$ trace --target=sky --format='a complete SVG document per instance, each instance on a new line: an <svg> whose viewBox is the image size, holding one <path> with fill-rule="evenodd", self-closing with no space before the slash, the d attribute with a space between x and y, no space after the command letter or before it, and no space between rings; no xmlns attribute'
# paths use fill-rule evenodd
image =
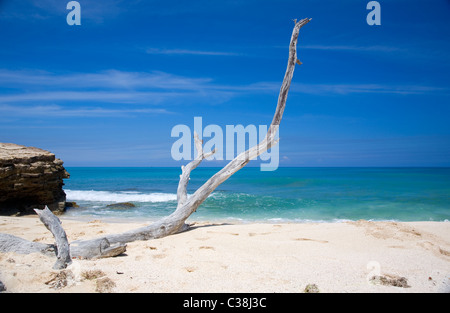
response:
<svg viewBox="0 0 450 313"><path fill-rule="evenodd" d="M180 166L188 162L172 160L171 148L177 138L171 137L171 129L181 124L194 128L194 117L202 117L203 125L267 125L271 122L287 63L289 43L295 19L312 18L311 22L300 30L297 55L303 64L296 66L280 130L280 166L362 166L366 167L395 166L450 166L450 0L391 0L379 1L381 25L368 25L366 18L369 13L366 0L225 1L205 0L197 1L79 0L81 25L68 25L66 18L70 11L65 0L0 0L0 141L42 148L54 153L68 166ZM223 166L225 161L205 161L203 166Z"/></svg>

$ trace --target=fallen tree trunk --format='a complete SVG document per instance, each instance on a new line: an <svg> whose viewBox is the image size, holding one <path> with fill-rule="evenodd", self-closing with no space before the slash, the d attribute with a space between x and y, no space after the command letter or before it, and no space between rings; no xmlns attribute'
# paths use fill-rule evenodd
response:
<svg viewBox="0 0 450 313"><path fill-rule="evenodd" d="M0 251L5 253L9 252L13 252L21 254L28 254L36 252L51 256L55 256L56 249L55 245L50 244L46 244L35 242L29 241L13 235L2 233L0 233Z"/></svg>
<svg viewBox="0 0 450 313"><path fill-rule="evenodd" d="M55 244L45 244L31 241L9 234L0 233L0 252L13 252L21 254L40 253L50 256L56 256L57 260L53 268L58 269L66 268L71 262L71 256L81 259L95 259L116 256L126 251L126 244L122 243L111 244L107 238L100 238L78 243L75 241L69 245L66 234L59 219L47 208L43 210L34 209L40 219L53 235L56 242Z"/></svg>
<svg viewBox="0 0 450 313"><path fill-rule="evenodd" d="M70 244L70 255L72 258L85 259L96 259L116 256L121 254L126 251L126 243L119 243L111 244L106 237L101 238L85 241L77 242L75 241ZM31 241L9 234L0 233L0 252L13 252L21 254L40 253L50 256L57 256L57 249L56 245L50 244L45 244ZM55 270L58 267L54 266Z"/></svg>
<svg viewBox="0 0 450 313"><path fill-rule="evenodd" d="M197 157L185 166L183 166L177 191L178 204L176 210L170 215L144 227L118 234L112 234L98 239L71 242L70 253L72 257L83 258L94 258L114 256L124 252L126 248L126 243L138 240L146 240L164 237L187 229L186 220L205 200L215 189L232 175L245 166L251 160L255 158L278 143L276 136L283 114L296 63L301 64L297 59L297 44L300 28L311 20L307 18L295 23L289 47L289 55L287 67L280 91L277 105L272 122L265 137L259 144L240 154L206 182L191 196L187 198L187 190L190 174L204 159L212 155L215 151L204 153L202 143L197 134L194 134L195 145L197 152ZM32 249L41 251L45 248L40 244ZM2 239L0 235L0 251L2 251Z"/></svg>

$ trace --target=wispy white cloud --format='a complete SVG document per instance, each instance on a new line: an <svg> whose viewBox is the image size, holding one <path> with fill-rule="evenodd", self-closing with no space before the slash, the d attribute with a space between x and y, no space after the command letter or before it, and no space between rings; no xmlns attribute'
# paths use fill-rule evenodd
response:
<svg viewBox="0 0 450 313"><path fill-rule="evenodd" d="M397 85L375 84L363 84L359 83L347 84L332 84L334 83L324 84L292 83L291 85L290 92L323 95L334 95L339 94L344 95L353 94L372 93L395 94L401 94L405 95L412 94L442 93L446 94L450 93L450 89L447 87L442 87L422 85ZM278 92L281 86L280 82L260 82L243 86L217 86L218 90L222 88L242 92Z"/></svg>
<svg viewBox="0 0 450 313"><path fill-rule="evenodd" d="M294 92L310 94L331 95L341 94L342 95L352 94L371 93L398 94L405 94L403 95L414 94L441 93L447 94L450 93L450 89L447 87L443 87L423 85L397 85L375 84L360 84L362 83L336 84L331 83L324 84L292 83L291 85L290 92ZM276 82L260 82L244 86L238 86L234 87L234 90L239 91L277 92L280 88L280 83Z"/></svg>
<svg viewBox="0 0 450 313"><path fill-rule="evenodd" d="M425 94L438 92L441 93L449 93L449 88L423 85L395 85L373 84L361 84L357 83L353 84L306 84L296 83L292 85L292 91L313 94L340 94L344 95L349 94L373 93L394 94L401 94L405 95L412 94Z"/></svg>
<svg viewBox="0 0 450 313"><path fill-rule="evenodd" d="M32 101L37 102L53 102L61 101L84 102L89 101L113 103L129 103L158 104L165 101L187 95L182 93L170 92L133 92L135 91L127 92L95 91L51 91L49 92L22 93L14 94L0 95L0 103L9 103L28 102Z"/></svg>
<svg viewBox="0 0 450 313"><path fill-rule="evenodd" d="M15 71L0 69L0 86L9 90L2 93L0 88L0 102L4 104L26 102L32 102L44 103L65 101L78 102L89 102L143 104L153 105L158 104L172 104L189 99L197 101L212 101L221 102L229 98L233 92L229 90L217 89L210 78L195 78L180 76L162 72L131 72L110 70L94 73L65 73L61 74L35 70L27 70Z"/></svg>
<svg viewBox="0 0 450 313"><path fill-rule="evenodd" d="M154 48L150 48L146 50L146 53L151 54L173 55L199 55L220 56L237 56L242 54L232 52L216 51L195 50L185 49L166 49Z"/></svg>
<svg viewBox="0 0 450 313"><path fill-rule="evenodd" d="M80 105L106 103L116 104L167 105L186 103L207 103L212 104L221 103L239 95L255 93L278 93L280 86L280 82L259 82L244 85L222 84L216 83L213 79L205 77L196 78L182 76L161 72L130 72L114 70L109 70L96 73L70 73L60 74L42 71L31 70L15 71L0 69L0 86L7 89L0 90L0 104L19 104L23 103L46 104L76 102ZM340 95L374 93L411 95L435 93L448 94L450 90L446 87L421 85L394 84L334 83L321 84L317 83L292 83L290 92L323 95Z"/></svg>
<svg viewBox="0 0 450 313"><path fill-rule="evenodd" d="M180 76L158 71L146 72L129 72L114 70L107 70L96 73L76 73L60 74L36 70L29 70L13 71L5 69L0 69L0 84L11 87L24 85L31 86L62 87L70 89L86 88L127 89L170 89L197 90L204 87L208 83L213 80L209 78L193 78Z"/></svg>
<svg viewBox="0 0 450 313"><path fill-rule="evenodd" d="M322 50L332 50L351 51L355 51L378 52L386 52L403 51L403 49L396 47L392 46L374 45L370 46L342 45L305 45L300 47L301 49Z"/></svg>
<svg viewBox="0 0 450 313"><path fill-rule="evenodd" d="M130 117L142 114L171 114L172 112L162 109L149 108L141 109L124 108L114 109L99 107L87 107L69 108L57 105L20 106L4 105L0 105L0 114L11 116L15 116L42 117L42 116L49 117L113 117L117 116L122 117Z"/></svg>

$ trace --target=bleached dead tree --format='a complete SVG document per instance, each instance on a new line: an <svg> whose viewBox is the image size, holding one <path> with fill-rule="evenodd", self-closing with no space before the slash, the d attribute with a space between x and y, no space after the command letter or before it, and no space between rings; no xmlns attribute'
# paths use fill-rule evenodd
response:
<svg viewBox="0 0 450 313"><path fill-rule="evenodd" d="M301 64L297 57L297 44L300 28L307 24L311 19L306 18L299 21L294 20L295 24L290 41L288 62L286 72L282 83L274 116L266 135L259 144L240 154L214 175L191 195L187 198L187 187L191 172L206 158L213 155L215 151L203 152L203 143L194 132L194 139L197 152L197 157L185 166L183 166L177 191L177 208L172 214L144 227L118 234L113 234L92 240L74 241L70 244L70 256L78 258L98 258L114 256L123 253L126 248L126 243L138 240L146 240L164 237L187 229L185 222L188 218L218 186L258 156L278 143L276 136L283 114L296 63ZM45 253L52 246L27 241L10 235L0 234L0 251L14 251L22 253L41 252ZM59 255L62 250L67 245L67 241L61 240L61 230L60 226L55 228L47 226L55 236L58 254L58 266L61 259L67 261L67 254ZM49 210L45 213L37 211L40 216L48 215ZM59 219L53 219L54 223L59 223Z"/></svg>

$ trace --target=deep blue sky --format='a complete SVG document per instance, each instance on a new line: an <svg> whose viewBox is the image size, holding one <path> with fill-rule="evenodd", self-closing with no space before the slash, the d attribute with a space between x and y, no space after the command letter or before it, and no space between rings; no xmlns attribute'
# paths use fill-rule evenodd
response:
<svg viewBox="0 0 450 313"><path fill-rule="evenodd" d="M66 22L66 0L0 1L0 141L35 146L52 151L69 166L178 166L185 163L171 160L170 150L175 139L170 136L172 126L183 124L193 127L194 116L202 116L204 125L250 124L261 125L271 121L286 66L289 42L294 19L309 17L313 20L301 29L297 53L303 65L296 67L280 132L280 166L450 166L450 1L440 0L421 1L397 0L381 1L381 26L369 26L366 22L368 1L345 0L245 1L145 1L81 1L81 26L69 26Z"/></svg>

